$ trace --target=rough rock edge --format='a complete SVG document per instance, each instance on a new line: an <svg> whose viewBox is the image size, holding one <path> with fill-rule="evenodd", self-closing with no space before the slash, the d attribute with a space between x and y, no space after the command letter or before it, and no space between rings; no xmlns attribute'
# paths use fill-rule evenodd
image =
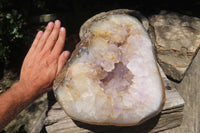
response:
<svg viewBox="0 0 200 133"><path fill-rule="evenodd" d="M107 12L103 12L96 15L89 19L81 26L79 34L80 38L82 39L86 37L87 37L88 32L91 32L89 31L91 24L92 26L92 23L100 20L105 18L105 17L109 15L120 14L125 14L136 17L142 24L147 31L149 27L149 22L147 18L142 15L139 11L126 9L118 9L116 10L112 10Z"/></svg>
<svg viewBox="0 0 200 133"><path fill-rule="evenodd" d="M178 56L184 52L178 51L174 51L173 49L167 50L163 50L160 47L159 50L156 46L158 43L156 39L156 35L154 27L151 23L151 20L154 16L159 15L175 15L181 19L186 19L192 18L194 20L200 20L198 17L195 17L189 16L175 12L171 12L163 10L162 12L161 10L159 14L155 14L149 17L148 19L149 21L149 25L148 32L154 46L155 50L156 58L158 62L163 69L164 72L170 80L177 82L181 82L183 79L187 71L191 65L194 58L197 54L200 48L200 43L199 46L195 51L194 53L190 52L187 52L187 56L191 58L189 62L185 68L184 72L179 71L173 64L169 64L161 59L160 59L158 55L161 54L162 56L163 52L164 51L166 53L173 54L175 58L177 56ZM198 29L198 27L197 27L194 29ZM163 67L166 66L168 67ZM182 58L184 58L183 56Z"/></svg>

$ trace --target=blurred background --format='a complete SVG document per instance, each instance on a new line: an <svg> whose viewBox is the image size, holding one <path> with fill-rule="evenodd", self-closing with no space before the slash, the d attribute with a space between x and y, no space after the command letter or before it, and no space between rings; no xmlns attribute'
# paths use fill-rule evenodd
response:
<svg viewBox="0 0 200 133"><path fill-rule="evenodd" d="M15 82L19 79L20 68L24 58L33 41L34 37L39 30L44 30L46 25L49 21L53 21L57 19L61 20L62 24L67 30L67 36L66 49L72 51L74 50L75 44L72 46L68 46L67 43L74 40L69 38L72 36L78 43L78 35L80 27L86 20L98 13L115 9L124 8L140 11L144 16L148 17L154 14L158 14L162 10L170 11L179 13L191 16L200 17L200 0L191 0L189 1L164 0L103 0L0 0L0 94L4 92ZM26 132L23 127L19 127L19 132Z"/></svg>

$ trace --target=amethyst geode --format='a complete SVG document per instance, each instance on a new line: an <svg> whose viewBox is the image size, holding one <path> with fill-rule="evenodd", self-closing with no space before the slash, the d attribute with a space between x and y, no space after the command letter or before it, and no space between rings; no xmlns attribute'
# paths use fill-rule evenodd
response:
<svg viewBox="0 0 200 133"><path fill-rule="evenodd" d="M113 11L101 14L94 17L86 22L87 27L82 27L80 32L81 40L76 49L72 54L71 58L62 72L57 78L54 85L54 91L58 101L69 116L73 119L92 124L124 126L139 124L148 119L154 116L160 112L164 103L165 96L161 78L154 56L152 43L148 35L143 26L136 17L126 14L126 10L120 10L123 12L117 11Z"/></svg>

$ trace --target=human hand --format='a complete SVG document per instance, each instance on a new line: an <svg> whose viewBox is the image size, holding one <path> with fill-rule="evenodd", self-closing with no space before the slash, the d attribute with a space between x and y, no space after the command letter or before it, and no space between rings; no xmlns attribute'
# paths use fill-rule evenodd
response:
<svg viewBox="0 0 200 133"><path fill-rule="evenodd" d="M67 60L69 56L69 51L66 51L62 52L63 47L65 42L66 32L65 28L61 27L61 23L58 19L57 21L56 19L55 24L51 21L46 28L45 32L39 31L35 38L35 39L28 53L25 58L22 66L19 84L28 91L29 95L33 95L35 94L39 96L40 95L44 93L49 91L52 87L50 87L57 74L61 71Z"/></svg>

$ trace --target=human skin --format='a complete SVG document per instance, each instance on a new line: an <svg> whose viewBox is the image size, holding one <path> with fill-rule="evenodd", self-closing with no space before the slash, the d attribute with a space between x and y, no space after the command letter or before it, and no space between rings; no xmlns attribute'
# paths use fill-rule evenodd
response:
<svg viewBox="0 0 200 133"><path fill-rule="evenodd" d="M58 20L56 20L55 23L49 22L46 28L45 32L41 31L38 32L33 42L31 47L24 60L22 67L19 81L16 83L9 89L4 93L0 95L0 131L26 107L36 99L45 93L52 89L52 83L56 76L62 69L66 62L69 56L69 51L63 51L64 44L65 42L66 32L65 28L61 27L61 22Z"/></svg>

